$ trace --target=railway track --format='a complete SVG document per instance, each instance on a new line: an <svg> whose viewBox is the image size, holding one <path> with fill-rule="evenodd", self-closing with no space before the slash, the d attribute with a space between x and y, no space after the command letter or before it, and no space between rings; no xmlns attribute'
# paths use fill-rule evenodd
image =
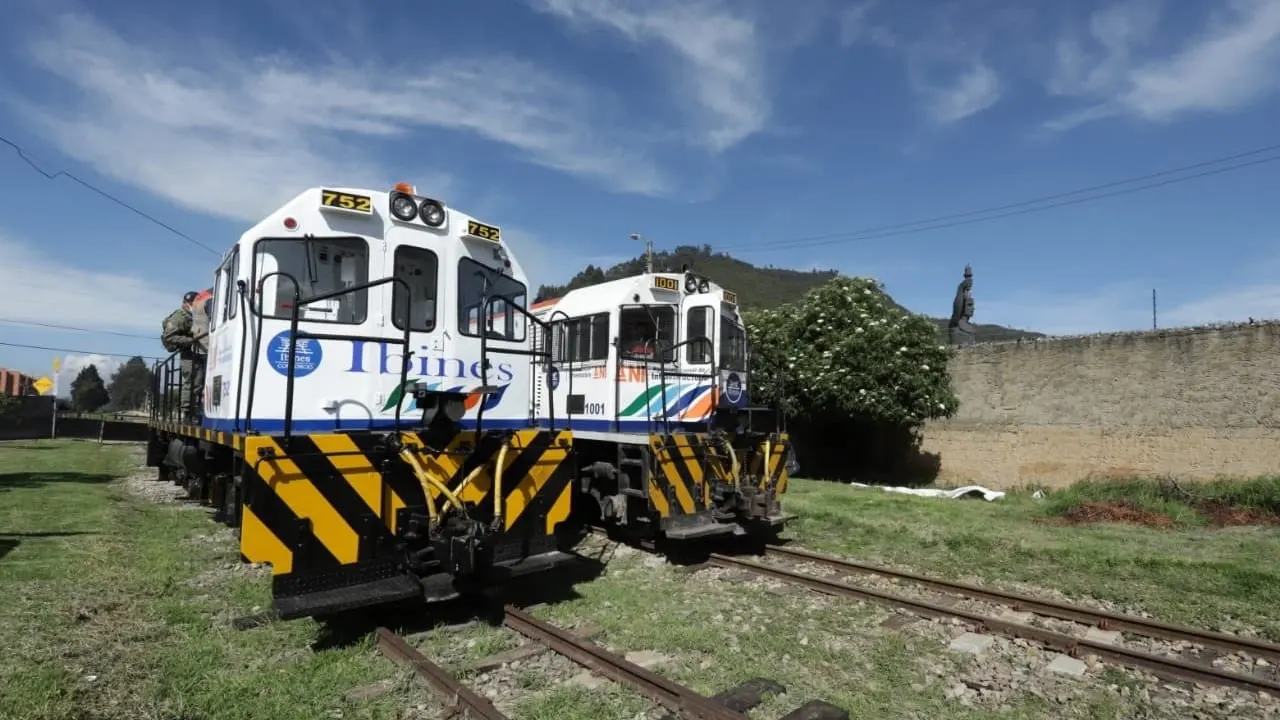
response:
<svg viewBox="0 0 1280 720"><path fill-rule="evenodd" d="M733 707L736 701L732 693L710 698L680 684L656 674L596 644L511 606L504 607L503 624L510 629L593 672L628 686L670 711L673 715L691 720L747 720L745 713ZM395 633L380 626L376 631L378 648L389 659L409 667L456 712L483 720L509 720L488 699L468 688L442 667L432 662ZM814 701L802 706L782 720L848 720L849 714L824 702Z"/></svg>
<svg viewBox="0 0 1280 720"><path fill-rule="evenodd" d="M1162 677L1280 695L1280 682L1120 646L1094 641L974 612L838 581L772 565L713 553L706 564L723 568L743 570L806 587L830 595L871 601L936 618L957 618L989 632L1035 641L1074 657L1086 652L1117 664L1143 669ZM772 547L766 549L765 558L811 563L854 574L872 574L909 581L938 592L1001 604L1032 613L1158 638L1190 642L1227 650L1280 659L1280 646L1260 640L1188 628L1137 617L1113 613L894 570L793 549Z"/></svg>
<svg viewBox="0 0 1280 720"><path fill-rule="evenodd" d="M1034 598L1028 595L986 588L971 584L930 577L876 565L826 556L799 549L772 547L766 550L766 557L808 562L851 573L870 574L910 582L942 592L1010 606L1014 609L1057 619L1094 625L1104 630L1115 630L1175 641L1184 641L1232 652L1243 652L1280 662L1280 645L1260 639L1233 635L1175 625L1148 618L1108 612L1061 602Z"/></svg>

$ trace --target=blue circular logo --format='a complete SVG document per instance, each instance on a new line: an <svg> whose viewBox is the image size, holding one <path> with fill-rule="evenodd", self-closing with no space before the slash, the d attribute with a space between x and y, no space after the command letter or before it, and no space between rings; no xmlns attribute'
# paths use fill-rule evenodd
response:
<svg viewBox="0 0 1280 720"><path fill-rule="evenodd" d="M737 403L742 399L743 389L741 380L737 373L730 373L726 379L724 385L724 390L726 398L732 403Z"/></svg>
<svg viewBox="0 0 1280 720"><path fill-rule="evenodd" d="M299 338L296 342L294 357L294 377L304 377L315 371L321 364L323 353L320 341L309 338ZM288 372L289 356L290 332L286 330L274 336L268 344L266 350L268 362L279 374L287 376Z"/></svg>
<svg viewBox="0 0 1280 720"><path fill-rule="evenodd" d="M558 368L552 366L547 369L547 379L548 385L552 391L557 389L560 383L560 374Z"/></svg>

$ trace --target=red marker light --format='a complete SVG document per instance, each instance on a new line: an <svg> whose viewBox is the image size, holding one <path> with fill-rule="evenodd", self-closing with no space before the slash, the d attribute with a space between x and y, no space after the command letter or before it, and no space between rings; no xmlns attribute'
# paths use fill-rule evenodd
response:
<svg viewBox="0 0 1280 720"><path fill-rule="evenodd" d="M286 229L291 230L295 230L298 225L297 220L291 217L286 217L283 223Z"/></svg>

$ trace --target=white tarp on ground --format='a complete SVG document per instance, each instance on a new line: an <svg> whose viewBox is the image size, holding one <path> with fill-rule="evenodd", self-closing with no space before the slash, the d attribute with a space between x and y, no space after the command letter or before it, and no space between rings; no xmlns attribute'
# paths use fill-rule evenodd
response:
<svg viewBox="0 0 1280 720"><path fill-rule="evenodd" d="M893 492L928 497L951 499L957 499L972 495L977 495L988 501L993 501L1004 497L1006 493L1002 491L991 490L977 485L971 485L953 489L931 489L927 488L891 487L876 486L859 483L851 482L849 486L861 488L871 488L878 487L887 492Z"/></svg>

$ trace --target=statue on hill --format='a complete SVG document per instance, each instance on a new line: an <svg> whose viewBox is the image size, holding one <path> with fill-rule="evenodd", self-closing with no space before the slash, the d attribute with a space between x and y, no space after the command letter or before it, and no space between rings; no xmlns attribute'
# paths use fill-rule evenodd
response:
<svg viewBox="0 0 1280 720"><path fill-rule="evenodd" d="M973 272L970 266L966 265L964 272L964 278L958 287L953 302L953 310L948 324L949 340L951 345L958 346L971 345L975 341L976 330L971 321L974 311L974 301L971 293Z"/></svg>

